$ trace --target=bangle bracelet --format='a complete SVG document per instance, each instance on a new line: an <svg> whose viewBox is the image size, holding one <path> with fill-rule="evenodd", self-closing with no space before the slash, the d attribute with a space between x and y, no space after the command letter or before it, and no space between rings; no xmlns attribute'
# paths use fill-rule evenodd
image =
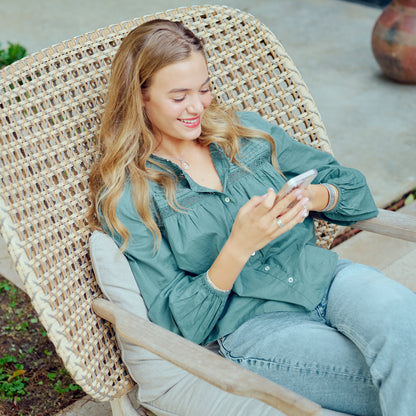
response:
<svg viewBox="0 0 416 416"><path fill-rule="evenodd" d="M325 183L324 184L320 184L322 185L327 189L329 196L328 204L327 205L321 212L327 212L332 210L336 205L338 201L338 191L336 187L334 185Z"/></svg>
<svg viewBox="0 0 416 416"><path fill-rule="evenodd" d="M226 290L218 288L211 280L209 276L208 271L206 273L206 277L207 281L211 287L217 291L224 293L226 293L230 292L230 290Z"/></svg>

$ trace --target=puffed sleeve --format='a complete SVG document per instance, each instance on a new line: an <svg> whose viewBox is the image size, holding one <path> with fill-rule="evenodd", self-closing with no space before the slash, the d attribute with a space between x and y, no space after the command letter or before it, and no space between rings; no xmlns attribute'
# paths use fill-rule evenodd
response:
<svg viewBox="0 0 416 416"><path fill-rule="evenodd" d="M203 344L216 324L221 315L226 304L229 293L216 290L208 283L206 273L199 275L190 275L178 268L168 242L162 237L159 248L155 250L154 239L153 235L143 223L133 204L131 196L131 189L128 184L117 206L117 217L129 231L131 235L127 248L124 254L127 258L148 310L149 317L153 322L198 344ZM116 234L113 238L119 246L123 245L120 236Z"/></svg>
<svg viewBox="0 0 416 416"><path fill-rule="evenodd" d="M269 123L256 114L252 113L239 113L243 124L265 131L273 137L275 141L279 166L287 180L314 167L319 173L312 183L316 184L327 183L337 186L339 198L333 210L318 214L325 220L342 225L350 225L357 221L371 218L377 216L378 210L372 196L365 177L358 170L340 165L336 159L330 154L299 142L291 137L277 125Z"/></svg>

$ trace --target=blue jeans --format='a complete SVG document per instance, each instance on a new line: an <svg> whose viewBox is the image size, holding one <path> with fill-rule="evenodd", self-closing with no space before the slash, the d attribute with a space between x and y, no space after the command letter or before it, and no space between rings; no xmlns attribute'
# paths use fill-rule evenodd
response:
<svg viewBox="0 0 416 416"><path fill-rule="evenodd" d="M416 411L416 294L372 268L340 259L337 266L334 280L327 294L317 308L311 312L279 312L263 314L246 322L235 331L219 340L221 353L228 359L330 409L357 415L414 416Z"/></svg>

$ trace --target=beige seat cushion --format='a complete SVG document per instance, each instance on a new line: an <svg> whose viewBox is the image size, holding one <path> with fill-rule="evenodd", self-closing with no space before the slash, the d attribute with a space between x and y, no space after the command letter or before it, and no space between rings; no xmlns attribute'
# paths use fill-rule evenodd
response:
<svg viewBox="0 0 416 416"><path fill-rule="evenodd" d="M96 279L105 297L118 306L145 319L148 319L146 307L127 260L111 237L101 231L94 231L89 240L91 259ZM132 377L139 386L139 401L144 402L152 401L163 394L182 379L187 373L181 369L140 347L116 335L119 347L122 353L122 358Z"/></svg>

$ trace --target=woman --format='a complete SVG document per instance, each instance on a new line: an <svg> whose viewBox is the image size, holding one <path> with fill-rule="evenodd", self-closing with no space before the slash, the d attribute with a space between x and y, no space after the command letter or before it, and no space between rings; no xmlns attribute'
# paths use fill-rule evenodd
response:
<svg viewBox="0 0 416 416"><path fill-rule="evenodd" d="M197 343L205 345L217 340L224 356L331 409L362 415L410 415L414 408L416 384L407 376L415 371L416 325L412 317L416 312L416 299L413 293L370 268L339 259L336 254L316 246L310 210L333 222L345 225L376 216L377 210L364 178L358 171L340 166L330 155L299 143L287 136L284 131L253 113L236 113L212 101L208 70L201 41L179 23L157 20L139 26L125 38L114 60L100 139L101 156L92 171L90 181L93 204L90 220L97 227L102 226L123 250L142 293L152 321ZM275 194L288 179L312 167L318 170L315 182L304 190L298 189L278 200Z"/></svg>

